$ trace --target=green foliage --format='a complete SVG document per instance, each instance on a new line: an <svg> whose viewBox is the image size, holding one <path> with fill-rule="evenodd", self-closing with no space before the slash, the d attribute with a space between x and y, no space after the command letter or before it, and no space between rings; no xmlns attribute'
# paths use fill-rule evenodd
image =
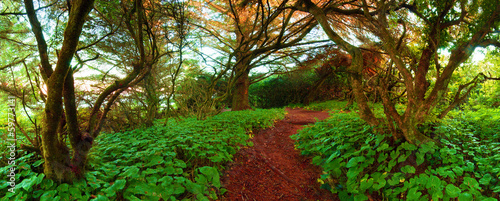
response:
<svg viewBox="0 0 500 201"><path fill-rule="evenodd" d="M224 164L232 160L233 154L243 146L253 146L246 141L251 137L251 129L271 127L275 120L284 118L284 109L267 110L227 112L202 120L191 118L176 120L170 119L169 123L165 126L158 123L153 127L129 131L121 133L104 133L95 141L95 145L89 154L87 171L83 180L76 181L72 184L60 184L48 179L44 179L43 173L37 173L31 170L42 166L43 160L34 161L34 154L26 155L16 160L19 170L16 175L17 183L15 193L7 193L8 184L3 179L0 186L2 200L90 200L216 200L220 194L224 193L225 189L221 188L220 173ZM7 175L9 166L0 169L0 174Z"/></svg>
<svg viewBox="0 0 500 201"><path fill-rule="evenodd" d="M296 104L303 103L309 92L313 89L314 85L319 79L317 75L310 71L301 71L284 75L273 76L262 81L252 84L249 89L249 98L252 106L260 108L273 108L286 106L290 104ZM330 100L337 97L342 94L342 90L344 86L344 83L340 83L336 80L341 79L336 77L326 81L321 86L318 93L313 99L315 101L323 101Z"/></svg>
<svg viewBox="0 0 500 201"><path fill-rule="evenodd" d="M302 150L302 154L313 156L313 164L321 166L326 173L320 178L325 181L323 187L337 193L346 200L368 200L367 195L384 200L447 200L457 198L461 200L494 200L499 199L500 187L500 147L500 128L498 119L500 115L498 111L489 110L489 112L479 113L468 112L459 118L445 120L428 130L438 136L439 145L433 142L418 147L407 142L393 141L390 135L376 132L354 113L336 113L326 120L304 129L291 138L297 140L298 148ZM344 103L326 103L332 105L342 106Z"/></svg>

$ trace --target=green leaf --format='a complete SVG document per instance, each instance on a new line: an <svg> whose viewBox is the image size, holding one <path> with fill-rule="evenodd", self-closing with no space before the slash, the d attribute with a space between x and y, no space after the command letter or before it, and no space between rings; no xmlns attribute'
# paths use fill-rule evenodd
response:
<svg viewBox="0 0 500 201"><path fill-rule="evenodd" d="M94 201L108 201L110 200L106 197L100 194L94 199L91 200Z"/></svg>
<svg viewBox="0 0 500 201"><path fill-rule="evenodd" d="M108 189L112 190L116 192L117 191L119 191L123 189L126 183L126 180L124 179L119 179L117 180L116 180L114 184L108 188Z"/></svg>
<svg viewBox="0 0 500 201"><path fill-rule="evenodd" d="M402 144L401 147L406 150L411 151L416 150L417 148L416 146L407 142L406 142Z"/></svg>
<svg viewBox="0 0 500 201"><path fill-rule="evenodd" d="M380 153L378 159L376 160L380 163L388 158L388 154L386 153Z"/></svg>
<svg viewBox="0 0 500 201"><path fill-rule="evenodd" d="M492 179L493 178L492 175L488 174L485 174L479 181L479 183L486 186L490 184L490 182Z"/></svg>
<svg viewBox="0 0 500 201"><path fill-rule="evenodd" d="M409 173L414 174L416 170L415 167L408 165L407 165L402 168L401 169L402 172L405 173Z"/></svg>
<svg viewBox="0 0 500 201"><path fill-rule="evenodd" d="M372 178L370 178L366 180L361 180L360 183L360 190L363 191L364 191L370 188L370 186L371 188L374 182L374 179Z"/></svg>
<svg viewBox="0 0 500 201"><path fill-rule="evenodd" d="M62 183L64 184L60 184L57 188L57 190L59 193L68 191L69 185L66 183Z"/></svg>
<svg viewBox="0 0 500 201"><path fill-rule="evenodd" d="M51 188L54 184L53 180L49 179L44 179L41 184L42 189L43 189L47 190Z"/></svg>
<svg viewBox="0 0 500 201"><path fill-rule="evenodd" d="M479 184L476 179L469 177L464 177L464 179L463 184L467 185L469 188L474 189L481 189L479 185Z"/></svg>
<svg viewBox="0 0 500 201"><path fill-rule="evenodd" d="M346 165L346 168L354 167L355 166L360 162L364 161L365 159L365 157L363 156L357 156L359 157L354 157L350 159Z"/></svg>
<svg viewBox="0 0 500 201"><path fill-rule="evenodd" d="M51 190L49 191L45 191L47 192L43 193L40 199L40 201L50 201L54 199L54 197L57 193L57 191L55 190Z"/></svg>
<svg viewBox="0 0 500 201"><path fill-rule="evenodd" d="M470 193L466 192L465 193L461 193L459 197L458 198L459 201L472 201L473 199L473 197Z"/></svg>
<svg viewBox="0 0 500 201"><path fill-rule="evenodd" d="M79 198L83 197L81 195L82 191L79 189L74 187L70 187L69 190L69 192L73 198Z"/></svg>
<svg viewBox="0 0 500 201"><path fill-rule="evenodd" d="M379 152L383 150L386 150L389 146L390 145L384 142L382 145L377 148L377 152Z"/></svg>
<svg viewBox="0 0 500 201"><path fill-rule="evenodd" d="M23 181L16 186L18 186L26 190L26 191L30 191L28 190L34 185L36 181L36 177L34 176L32 177L31 177L27 179L21 180Z"/></svg>
<svg viewBox="0 0 500 201"><path fill-rule="evenodd" d="M407 196L408 200L417 200L421 197L422 193L420 192L418 192L418 187L419 186L415 187L409 190Z"/></svg>
<svg viewBox="0 0 500 201"><path fill-rule="evenodd" d="M363 201L368 200L368 197L366 195L362 194L357 194L359 195L354 196L354 201Z"/></svg>
<svg viewBox="0 0 500 201"><path fill-rule="evenodd" d="M373 187L375 190L378 190L384 187L386 184L387 183L384 177L380 177L377 181L377 184L374 184Z"/></svg>
<svg viewBox="0 0 500 201"><path fill-rule="evenodd" d="M461 189L452 184L448 184L445 189L447 195L448 195L453 198L458 197L461 192Z"/></svg>
<svg viewBox="0 0 500 201"><path fill-rule="evenodd" d="M161 156L156 155L149 158L149 162L144 166L148 167L156 165L160 165L160 164L164 163L163 157Z"/></svg>
<svg viewBox="0 0 500 201"><path fill-rule="evenodd" d="M131 166L131 167L126 168L127 170L119 175L120 176L121 176L132 178L136 178L140 176L138 174L139 170L140 169L135 166Z"/></svg>
<svg viewBox="0 0 500 201"><path fill-rule="evenodd" d="M44 163L44 161L45 160L41 159L39 160L35 162L34 162L32 166L35 167L37 167Z"/></svg>

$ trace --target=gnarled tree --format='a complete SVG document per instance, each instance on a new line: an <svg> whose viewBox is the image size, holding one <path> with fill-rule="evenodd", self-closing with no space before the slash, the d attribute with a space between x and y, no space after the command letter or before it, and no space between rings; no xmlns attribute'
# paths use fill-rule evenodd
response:
<svg viewBox="0 0 500 201"><path fill-rule="evenodd" d="M363 61L360 48L348 42L349 40L340 36L330 24L328 15L333 13L347 16L357 20L359 26L372 36L372 41L382 44L382 50L391 58L385 74L379 74L378 90L383 100L384 110L388 125L396 139L403 137L409 142L417 144L432 140L417 129L419 125L426 122L433 115L433 111L447 89L454 71L465 61L470 57L476 47L498 44L498 32L500 17L500 4L499 0L469 1L369 1L363 0L351 1L346 4L325 3L314 3L309 0L302 0L303 4L297 8L311 13L318 21L329 38L352 56L352 65L347 69L351 72L352 85L357 103L360 109L360 116L371 125L378 125L384 121L376 118L368 105L362 89L362 65ZM403 83L406 95L406 109L402 112L397 112L393 98L398 95L391 90L396 82ZM442 53L448 51L449 57ZM447 61L440 60L447 56Z"/></svg>

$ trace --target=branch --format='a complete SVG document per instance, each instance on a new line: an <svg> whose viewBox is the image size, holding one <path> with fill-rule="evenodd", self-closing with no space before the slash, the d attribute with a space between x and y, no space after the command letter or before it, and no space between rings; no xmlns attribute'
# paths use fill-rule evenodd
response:
<svg viewBox="0 0 500 201"><path fill-rule="evenodd" d="M22 15L26 15L29 13L17 12L9 12L5 11L0 13L0 16L13 15L17 16ZM55 1L54 2L42 7L40 7L34 10L35 12L40 10L43 9L44 9L56 4L59 1L57 0Z"/></svg>
<svg viewBox="0 0 500 201"><path fill-rule="evenodd" d="M33 0L24 0L25 7L31 27L32 27L32 31L35 36L37 42L38 50L40 55L41 67L41 72L42 76L46 82L53 72L53 70L49 62L47 47L47 44L45 40L43 35L43 31L40 23L36 15L36 11L34 8L33 4Z"/></svg>
<svg viewBox="0 0 500 201"><path fill-rule="evenodd" d="M15 60L11 63L4 66L2 66L1 65L0 70L3 70L12 66L14 66L25 61L25 59L29 57L32 54L28 55L22 59L17 61L14 61L18 58L17 57L13 59Z"/></svg>

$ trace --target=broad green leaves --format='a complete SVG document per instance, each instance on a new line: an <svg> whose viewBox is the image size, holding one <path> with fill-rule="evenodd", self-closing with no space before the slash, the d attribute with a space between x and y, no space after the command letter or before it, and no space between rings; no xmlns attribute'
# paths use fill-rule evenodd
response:
<svg viewBox="0 0 500 201"><path fill-rule="evenodd" d="M313 163L322 167L326 173L322 178L334 193L339 193L343 200L364 199L365 194L377 194L382 195L389 200L403 199L410 200L448 200L452 199L465 200L493 200L497 197L491 198L492 192L500 194L500 180L496 178L500 175L500 156L497 148L500 144L496 144L495 140L500 139L500 135L489 131L488 138L476 130L482 130L462 119L450 119L439 123L429 130L434 130L435 134L440 136L437 142L423 144L418 147L406 142L388 140L390 136L382 134L376 134L371 130L366 128L366 124L361 121L356 113L333 113L332 117L302 130L296 135L291 137L297 141L297 146L302 150L302 154L313 155ZM486 126L499 124L490 120ZM493 131L500 132L500 126ZM336 103L327 104L338 107Z"/></svg>
<svg viewBox="0 0 500 201"><path fill-rule="evenodd" d="M284 117L284 109L264 110L233 112L228 112L202 120L190 118L170 122L167 126L160 125L142 129L129 131L122 133L103 134L95 141L96 145L92 149L88 157L89 165L88 170L85 174L85 179L76 181L72 184L60 184L48 179L44 179L45 175L34 172L31 170L42 165L43 160L32 160L35 154L25 155L17 160L17 164L21 167L16 179L21 182L17 184L15 194L5 194L6 182L0 182L0 197L6 197L0 200L24 200L28 199L53 200L114 200L118 199L133 200L177 200L192 196L199 200L216 200L226 190L221 187L219 168L226 162L230 161L234 154L243 146L248 146L249 133L250 129L270 127L276 120ZM5 175L8 168L1 167L0 173ZM27 160L35 161L27 164Z"/></svg>

